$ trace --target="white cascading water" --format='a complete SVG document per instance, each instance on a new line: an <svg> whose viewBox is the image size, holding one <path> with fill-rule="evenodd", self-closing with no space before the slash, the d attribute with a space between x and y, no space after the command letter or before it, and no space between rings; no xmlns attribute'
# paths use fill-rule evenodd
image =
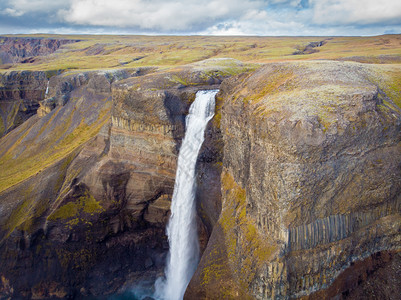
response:
<svg viewBox="0 0 401 300"><path fill-rule="evenodd" d="M196 216L195 193L196 189L195 174L195 169L198 153L204 140L204 132L208 122L214 116L216 90L198 91L195 100L189 109L189 114L186 118L186 131L179 154L175 183L171 207L171 215L167 229L167 233L170 249L165 274L166 278L157 280L155 286L155 297L159 299L170 300L179 300L183 299L186 288L197 267L199 256L198 233L197 235Z"/></svg>
<svg viewBox="0 0 401 300"><path fill-rule="evenodd" d="M49 80L48 80L46 89L45 94L45 98L47 96L49 89Z"/></svg>

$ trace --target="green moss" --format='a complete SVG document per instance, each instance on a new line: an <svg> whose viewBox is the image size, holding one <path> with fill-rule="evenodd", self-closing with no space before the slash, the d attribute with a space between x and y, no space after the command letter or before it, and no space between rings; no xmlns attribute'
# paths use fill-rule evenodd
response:
<svg viewBox="0 0 401 300"><path fill-rule="evenodd" d="M245 91L245 96L243 99L243 103L257 103L262 100L266 96L272 96L277 93L281 91L280 87L284 86L286 91L290 90L289 89L289 85L285 86L295 76L291 70L288 69L284 70L279 70L267 78L266 77L265 82L260 82L256 88L251 94L251 96L246 96L248 93L248 91Z"/></svg>
<svg viewBox="0 0 401 300"><path fill-rule="evenodd" d="M47 198L37 198L36 192L36 188L34 185L30 185L24 188L21 188L20 196L21 202L12 212L6 223L8 232L7 236L13 231L17 228L17 229L25 231L29 233L35 230L35 227L41 217L43 217L49 208L49 204L51 200ZM65 176L66 171L68 166L76 154L68 156L60 165L59 172L59 177L55 186L54 196L56 194L60 187ZM88 205L91 207L91 204Z"/></svg>
<svg viewBox="0 0 401 300"><path fill-rule="evenodd" d="M222 176L222 191L225 201L222 213L219 222L223 229L226 241L228 259L233 269L239 272L236 277L240 279L240 285L244 290L248 290L249 286L258 270L266 263L268 263L269 259L276 250L276 246L269 243L268 239L260 234L255 224L253 219L247 216L246 207L246 191L238 184L235 181L231 174L224 170Z"/></svg>
<svg viewBox="0 0 401 300"><path fill-rule="evenodd" d="M84 192L86 193L73 202L70 202L60 207L49 216L47 220L60 220L58 219L64 220L69 219L80 216L83 213L92 215L100 213L104 211L103 207L99 203L93 196L88 193L90 192ZM73 219L75 220L70 220L69 225L75 225L78 223L78 219Z"/></svg>
<svg viewBox="0 0 401 300"><path fill-rule="evenodd" d="M93 264L95 260L96 254L93 250L87 249L82 249L75 251L64 249L56 249L56 253L59 261L63 269L67 269L84 270L88 268Z"/></svg>
<svg viewBox="0 0 401 300"><path fill-rule="evenodd" d="M54 111L50 119L42 126L40 131L36 136L36 142L30 144L26 151L21 154L16 158L16 153L22 146L24 138L30 132L31 128L22 127L23 132L20 137L0 159L0 165L2 165L2 171L0 174L0 192L34 175L64 158L68 156L87 141L96 135L105 124L110 121L109 116L111 105L107 104L99 113L97 121L89 126L83 120L70 134L66 135L67 130L71 129L72 117L80 112L75 111L68 115L68 119L61 122L51 129L44 140L41 136L44 131L53 125L56 114L60 113L60 110Z"/></svg>
<svg viewBox="0 0 401 300"><path fill-rule="evenodd" d="M4 134L6 129L5 130L4 122L0 113L0 137Z"/></svg>
<svg viewBox="0 0 401 300"><path fill-rule="evenodd" d="M18 114L21 103L20 101L14 101L11 105L11 109L8 113L7 115L6 126L7 126L6 130L7 130L13 127L14 125L15 120L17 115Z"/></svg>
<svg viewBox="0 0 401 300"><path fill-rule="evenodd" d="M21 195L23 199L22 203L15 209L12 212L10 216L7 221L7 226L10 233L18 226L22 224L26 219L26 218L30 213L33 208L33 203L31 194L33 189L33 186L28 186L21 194Z"/></svg>
<svg viewBox="0 0 401 300"><path fill-rule="evenodd" d="M46 78L49 79L54 76L58 75L60 72L60 70L48 70L44 73L46 74Z"/></svg>
<svg viewBox="0 0 401 300"><path fill-rule="evenodd" d="M385 92L398 107L399 108L401 108L401 71L397 71L399 72L392 72L390 75L390 79L388 83L384 88Z"/></svg>
<svg viewBox="0 0 401 300"><path fill-rule="evenodd" d="M216 127L219 128L220 128L221 122L221 116L223 101L223 97L218 93L215 98L215 114L213 118L213 122Z"/></svg>
<svg viewBox="0 0 401 300"><path fill-rule="evenodd" d="M81 205L80 203L70 202L57 209L54 213L53 213L47 218L50 220L64 219L71 218L77 215L79 211L79 209Z"/></svg>
<svg viewBox="0 0 401 300"><path fill-rule="evenodd" d="M185 78L180 77L176 75L173 75L171 79L172 82L179 83L185 86L188 86L192 84L190 83L188 83Z"/></svg>
<svg viewBox="0 0 401 300"><path fill-rule="evenodd" d="M57 194L61 189L63 185L66 175L67 170L72 161L75 157L75 154L73 153L66 158L64 160L61 164L59 169L60 171L59 176L56 183L55 188L55 193Z"/></svg>

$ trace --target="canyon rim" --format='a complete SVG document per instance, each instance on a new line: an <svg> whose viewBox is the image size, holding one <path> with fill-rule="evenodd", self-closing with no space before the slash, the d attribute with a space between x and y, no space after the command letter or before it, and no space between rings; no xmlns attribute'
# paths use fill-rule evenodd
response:
<svg viewBox="0 0 401 300"><path fill-rule="evenodd" d="M204 132L204 141L196 158L195 171L195 217L199 248L199 263L185 291L184 299L398 299L401 292L401 215L401 35L364 37L276 37L129 36L39 35L16 36L4 35L0 42L0 299L106 299L120 293L135 297L132 287L145 282L152 298L153 282L164 274L169 248L166 232L176 177L177 161L188 125L185 120L198 91L219 90L215 97L216 109Z"/></svg>

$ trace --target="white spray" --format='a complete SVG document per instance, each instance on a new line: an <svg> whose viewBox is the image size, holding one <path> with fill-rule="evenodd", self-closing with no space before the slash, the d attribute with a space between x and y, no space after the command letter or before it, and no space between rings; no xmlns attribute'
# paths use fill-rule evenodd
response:
<svg viewBox="0 0 401 300"><path fill-rule="evenodd" d="M186 121L186 131L179 154L175 183L171 207L171 215L167 229L170 250L168 257L167 266L165 272L166 278L157 280L155 286L156 290L155 297L159 299L172 300L179 300L183 299L186 288L197 267L199 256L198 233L197 235L196 216L195 193L196 189L195 174L195 169L198 153L204 140L204 133L207 123L214 116L216 90L202 91L197 92L195 100L191 106Z"/></svg>

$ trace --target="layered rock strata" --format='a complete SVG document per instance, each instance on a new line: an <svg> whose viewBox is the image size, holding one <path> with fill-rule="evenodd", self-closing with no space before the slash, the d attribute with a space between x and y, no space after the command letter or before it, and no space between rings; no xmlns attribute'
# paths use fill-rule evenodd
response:
<svg viewBox="0 0 401 300"><path fill-rule="evenodd" d="M45 38L23 37L0 37L0 64L12 64L17 62L26 63L30 63L34 62L36 57L41 56L45 56L53 53L58 50L61 46L79 41L80 40L60 39Z"/></svg>
<svg viewBox="0 0 401 300"><path fill-rule="evenodd" d="M224 99L221 114L221 128L224 144L222 183L222 213L212 233L208 246L186 294L187 299L253 298L260 299L282 299L306 297L319 298L345 297L355 293L367 281L372 270L383 268L399 258L400 245L401 163L401 111L380 87L382 79L372 66L366 67L356 63L307 62L272 64L264 67L250 75L242 75L224 82L220 96ZM371 267L362 268L354 266L368 260ZM395 274L391 281L400 283ZM381 254L388 260L378 260ZM355 271L360 272L349 277Z"/></svg>
<svg viewBox="0 0 401 300"><path fill-rule="evenodd" d="M33 298L64 298L108 295L141 280L152 280L162 274L168 246L165 233L174 181L177 155L185 129L185 117L198 89L222 88L216 99L217 111L206 132L206 138L197 163L197 197L200 235L203 255L185 296L189 299L270 299L348 297L352 299L371 296L389 298L399 293L400 231L401 158L400 139L401 121L398 97L383 74L389 66L367 66L355 63L323 62L279 63L267 65L253 73L227 79L233 72L205 63L162 72L152 68L67 73L52 77L38 113L0 139L0 256L0 297ZM237 72L247 71L238 65ZM39 84L43 95L46 86ZM381 288L386 281L389 289Z"/></svg>
<svg viewBox="0 0 401 300"><path fill-rule="evenodd" d="M38 113L1 140L0 161L7 171L0 176L0 210L1 296L32 298L100 296L113 293L139 280L153 280L162 274L168 247L165 231L174 184L177 154L185 129L185 117L197 90L216 88L225 76L215 70L199 71L189 67L178 71L153 73L155 69L83 72L64 74L51 78L48 93ZM201 244L205 247L210 229L202 224L211 221L200 214ZM204 147L201 163L209 163L213 145ZM217 203L219 199L209 199L210 203Z"/></svg>
<svg viewBox="0 0 401 300"><path fill-rule="evenodd" d="M39 107L39 101L44 100L47 82L47 76L45 72L35 71L36 72L26 71L13 71L0 74L0 137L6 134L24 122L29 118L36 113Z"/></svg>

